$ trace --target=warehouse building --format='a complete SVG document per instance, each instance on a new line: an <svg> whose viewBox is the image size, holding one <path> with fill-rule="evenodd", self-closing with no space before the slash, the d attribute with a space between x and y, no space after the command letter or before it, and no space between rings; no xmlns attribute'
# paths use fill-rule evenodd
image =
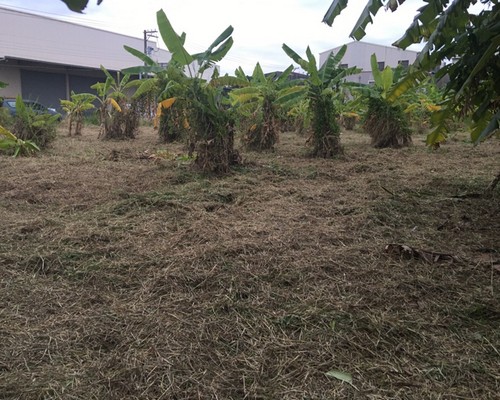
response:
<svg viewBox="0 0 500 400"><path fill-rule="evenodd" d="M0 97L15 97L19 95L26 99L38 100L41 104L59 109L59 99L69 99L71 91L80 92L91 92L90 86L105 79L100 67L102 65L114 74L124 68L139 65L141 61L124 50L124 44L143 52L145 47L151 58L160 63L167 63L170 59L170 53L157 47L156 42L111 32L0 6L0 24L2 31L0 38L0 81L7 83L7 87L0 90Z"/></svg>
<svg viewBox="0 0 500 400"><path fill-rule="evenodd" d="M387 46L358 41L354 41L347 44L347 50L341 62L341 67L356 67L362 70L360 73L349 76L345 80L363 84L368 84L373 82L373 76L371 64L371 55L375 54L377 58L379 70L383 70L387 66L394 68L400 65L406 68L415 61L419 53L411 50L404 50L391 46ZM320 66L326 61L331 53L337 54L342 46L340 46L320 53Z"/></svg>

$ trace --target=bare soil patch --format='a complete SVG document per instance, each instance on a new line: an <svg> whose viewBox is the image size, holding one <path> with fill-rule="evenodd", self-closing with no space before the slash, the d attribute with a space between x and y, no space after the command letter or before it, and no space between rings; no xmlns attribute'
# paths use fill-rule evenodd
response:
<svg viewBox="0 0 500 400"><path fill-rule="evenodd" d="M185 152L181 145L161 145L151 128L142 128L135 141L98 141L96 128L86 128L82 137L67 137L62 131L51 149L33 158L0 158L0 399L496 399L500 390L500 282L500 188L487 196L481 194L500 169L500 140L494 139L474 149L460 134L436 152L425 148L422 138L414 137L414 146L399 150L377 150L370 147L368 135L351 132L342 135L346 156L333 160L307 158L304 139L292 133L283 134L274 153L242 152L245 162L226 176L209 177L199 174L183 159L153 160L147 156L161 149L177 155ZM452 255L453 261L435 263L384 252L389 242ZM352 374L352 385L324 374L333 370Z"/></svg>

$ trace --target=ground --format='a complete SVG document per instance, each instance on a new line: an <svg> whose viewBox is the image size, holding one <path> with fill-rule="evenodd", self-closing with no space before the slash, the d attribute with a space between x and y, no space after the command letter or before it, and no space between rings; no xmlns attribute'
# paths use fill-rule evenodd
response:
<svg viewBox="0 0 500 400"><path fill-rule="evenodd" d="M500 189L485 195L484 190L500 170L500 139L474 148L459 133L437 151L426 149L421 137L414 137L414 146L398 150L372 150L367 135L351 131L342 135L346 156L332 160L308 158L304 138L291 133L282 134L275 153L243 152L243 164L224 176L204 176L193 169L181 145L161 145L152 129L143 126L136 140L120 142L98 140L96 128L86 127L82 137L67 137L62 128L53 147L33 158L0 158L0 399L496 399L500 390L500 284ZM408 256L384 251L387 244L408 245L417 252ZM446 256L425 259L418 251L439 252Z"/></svg>

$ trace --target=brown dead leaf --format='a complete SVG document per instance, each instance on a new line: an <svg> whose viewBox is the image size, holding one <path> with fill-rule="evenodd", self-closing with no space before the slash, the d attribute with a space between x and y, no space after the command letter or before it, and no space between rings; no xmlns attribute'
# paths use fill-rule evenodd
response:
<svg viewBox="0 0 500 400"><path fill-rule="evenodd" d="M431 264L441 262L447 262L451 263L459 261L458 258L450 254L436 252L423 250L414 248L410 246L402 244L396 244L392 243L385 246L385 252L389 254L394 256L398 256L401 258L422 260Z"/></svg>

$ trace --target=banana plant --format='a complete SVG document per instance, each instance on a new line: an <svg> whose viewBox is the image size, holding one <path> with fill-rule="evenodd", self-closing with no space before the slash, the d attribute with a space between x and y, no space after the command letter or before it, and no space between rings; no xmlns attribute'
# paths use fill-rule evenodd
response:
<svg viewBox="0 0 500 400"><path fill-rule="evenodd" d="M427 145L434 145L445 141L449 130L448 121L456 117L470 120L471 139L476 145L500 130L500 82L498 49L500 45L500 2L482 0L482 11L471 10L471 5L480 6L476 0L436 0L426 2L418 11L403 36L392 45L404 49L413 44L425 43L413 66L418 71L431 71L438 69L436 80L448 75L448 82L443 93L441 108L432 115L434 129L427 137ZM367 0L366 5L349 36L359 40L364 37L367 24L373 22L372 18L383 7L396 11L405 0ZM349 0L333 0L322 21L331 26L334 20L348 4ZM401 85L415 85L415 76L410 74L402 81Z"/></svg>
<svg viewBox="0 0 500 400"><path fill-rule="evenodd" d="M278 106L276 99L279 91L285 87L290 85L288 78L293 70L293 65L291 65L281 74L277 77L273 74L266 76L263 71L259 63L257 63L250 78L246 75L240 66L235 72L235 79L231 79L230 84L240 86L230 92L230 96L232 104L238 112L240 119L247 122L242 124L246 126L245 133L243 140L249 148L260 150L266 150L273 149L278 140L279 123L278 118ZM227 79L232 77L222 77L211 82L213 85L230 83Z"/></svg>
<svg viewBox="0 0 500 400"><path fill-rule="evenodd" d="M125 73L139 73L147 77L139 87L136 93L137 97L149 91L157 94L159 112L155 118L159 123L160 137L165 141L170 141L180 136L190 128L198 125L202 127L204 123L198 124L189 120L190 109L195 105L200 104L193 89L213 92L208 101L204 104L205 112L213 115L217 114L224 108L221 103L222 97L221 90L205 87L209 85L204 78L205 73L224 57L233 45L232 33L233 27L226 28L208 48L203 52L191 54L185 49L186 34L177 35L164 11L160 9L157 13L157 23L161 38L172 55L170 62L165 66L160 65L149 57L136 50L129 47L124 47L127 51L141 60L145 65L124 69ZM161 107L161 104L170 104L169 108ZM217 71L215 67L213 77L217 77ZM192 80L200 80L195 86ZM174 98L175 102L167 103Z"/></svg>
<svg viewBox="0 0 500 400"><path fill-rule="evenodd" d="M176 86L180 85L182 80L185 76L183 68L173 60L165 65L157 62L147 55L138 50L128 46L124 45L124 49L132 55L140 59L145 64L128 68L122 70L123 73L131 75L140 75L141 79L137 83L137 89L133 97L138 98L146 94L153 93L156 98L160 101L167 100L171 92ZM180 41L185 42L185 34L183 34Z"/></svg>
<svg viewBox="0 0 500 400"><path fill-rule="evenodd" d="M58 116L53 117L48 115L38 116L30 112L23 103L21 97L16 98L16 108L20 115L17 124L18 129L22 129L23 133L27 133L30 137L39 132L46 133L45 128L48 128L55 123ZM36 152L40 151L40 147L32 140L28 139L23 140L7 129L0 125L0 150L3 151L12 152L13 157L17 157L21 155L30 155ZM0 82L0 88L8 86L5 82Z"/></svg>
<svg viewBox="0 0 500 400"><path fill-rule="evenodd" d="M443 96L442 90L440 90L436 84L433 76L429 76L421 81L418 86L409 90L401 96L401 102L405 107L404 111L409 117L414 132L420 134L428 134L431 123L431 118L443 108L441 104ZM404 76L403 80L407 78ZM438 147L436 144L434 147Z"/></svg>
<svg viewBox="0 0 500 400"><path fill-rule="evenodd" d="M120 136L111 131L114 126L115 119L126 110L128 111L127 106L129 97L127 92L133 88L138 86L140 82L136 80L131 81L131 74L124 74L123 77L119 71L117 74L117 78L113 77L105 67L101 65L101 69L107 78L104 82L98 82L90 87L97 92L96 100L99 102L99 110L100 128L98 137L104 136L104 138Z"/></svg>
<svg viewBox="0 0 500 400"><path fill-rule="evenodd" d="M154 101L157 103L156 112L153 118L154 128L158 130L160 138L163 142L169 142L174 141L183 136L188 130L188 125L186 117L186 108L184 103L181 99L184 91L184 87L183 83L187 78L182 67L172 59L167 65L162 65L143 53L135 49L128 46L124 46L125 50L143 61L144 65L137 66L125 69L121 72L129 74L137 74L141 76L137 89L133 96L133 100L140 100L148 102ZM181 38L184 43L185 37L184 33Z"/></svg>
<svg viewBox="0 0 500 400"><path fill-rule="evenodd" d="M163 10L158 10L157 15L158 28L162 39L172 56L171 60L166 68L163 83L164 87L160 88L166 97L161 101L176 97L175 104L171 109L175 108L177 104L184 104L188 118L185 122L193 132L191 146L197 147L195 163L204 171L211 172L227 172L230 165L238 160L237 152L233 148L234 121L228 106L228 101L223 94L223 88L211 85L204 79L205 73L224 57L232 47L233 43L232 35L233 27L229 26L217 37L205 51L191 55L184 46L186 34L178 35ZM153 60L147 58L134 52L147 65L136 67L133 71L150 74L163 74ZM218 73L215 67L212 77L216 78ZM176 78L172 77L175 70Z"/></svg>
<svg viewBox="0 0 500 400"><path fill-rule="evenodd" d="M412 143L411 134L410 123L408 115L404 112L407 106L404 101L404 94L414 86L412 85L401 85L400 82L408 82L404 80L404 70L400 67L393 69L388 66L381 71L379 70L376 55L372 54L370 61L374 80L374 86L365 86L363 93L368 103L364 124L364 128L370 136L374 147L379 148L391 147L396 148L407 146Z"/></svg>
<svg viewBox="0 0 500 400"><path fill-rule="evenodd" d="M15 104L16 112L12 129L12 133L19 139L25 141L31 141L41 148L46 147L56 136L56 126L60 118L60 114L51 115L46 113L40 114L29 106L27 106L20 95L17 95Z"/></svg>
<svg viewBox="0 0 500 400"><path fill-rule="evenodd" d="M292 102L288 108L287 116L292 119L296 133L301 136L308 135L310 134L311 126L311 112L308 99L303 98L298 101Z"/></svg>
<svg viewBox="0 0 500 400"><path fill-rule="evenodd" d="M184 44L186 38L186 34L178 35L173 28L163 9L157 12L157 22L161 37L168 49L172 55L172 59L177 65L186 69L189 77L194 78L202 79L205 72L206 71L224 58L231 48L233 44L232 34L234 29L232 26L228 26L204 52L191 54L185 49Z"/></svg>
<svg viewBox="0 0 500 400"><path fill-rule="evenodd" d="M303 59L293 50L283 43L283 50L293 60L309 75L300 85L284 90L280 95L280 101L284 102L305 96L308 100L308 104L311 116L313 156L328 158L344 153L340 141L340 128L337 122L338 113L334 103L334 97L339 88L345 84L345 78L360 71L357 67L341 68L340 63L347 49L345 45L335 54L331 53L323 65L318 69L316 60L309 46L306 51L307 59Z"/></svg>
<svg viewBox="0 0 500 400"><path fill-rule="evenodd" d="M5 151L12 151L13 157L17 157L21 155L30 155L35 152L40 151L40 149L33 141L29 140L21 140L11 132L4 127L0 126L0 150Z"/></svg>
<svg viewBox="0 0 500 400"><path fill-rule="evenodd" d="M66 113L68 120L68 134L70 137L72 133L73 125L75 128L75 135L81 135L83 123L84 112L91 109L95 108L93 103L97 98L94 94L88 93L75 93L73 90L71 93L71 100L60 100L61 107Z"/></svg>

